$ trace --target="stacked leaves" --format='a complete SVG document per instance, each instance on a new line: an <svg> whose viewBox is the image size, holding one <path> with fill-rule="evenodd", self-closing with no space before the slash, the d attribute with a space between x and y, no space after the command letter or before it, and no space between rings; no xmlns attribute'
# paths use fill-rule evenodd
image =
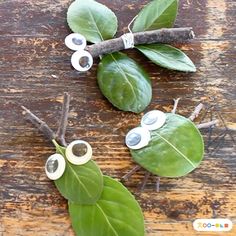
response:
<svg viewBox="0 0 236 236"><path fill-rule="evenodd" d="M151 80L145 71L133 60L124 53L117 52L102 57L101 61L98 68L98 83L101 90L104 95L113 105L121 110L139 113L143 111L149 104L152 98L152 93ZM114 13L107 7L93 0L89 0L83 1L77 0L69 6L67 17L68 24L72 31L83 34L89 42L96 43L113 38L117 31L117 19ZM178 0L153 0L141 10L134 22L132 31L137 32L172 27L175 21L178 9ZM160 44L144 45L136 46L136 48L153 62L160 66L168 69L186 72L195 72L196 68L190 59L180 50L168 45Z"/></svg>
<svg viewBox="0 0 236 236"><path fill-rule="evenodd" d="M138 203L128 190L119 182L107 176L103 176L101 171L94 161L91 160L83 165L72 165L67 159L65 155L65 148L58 145L56 145L57 152L61 154L65 158L66 164L66 168L62 177L54 181L60 193L68 200L69 210L73 228L78 236L144 236L144 221L141 209Z"/></svg>

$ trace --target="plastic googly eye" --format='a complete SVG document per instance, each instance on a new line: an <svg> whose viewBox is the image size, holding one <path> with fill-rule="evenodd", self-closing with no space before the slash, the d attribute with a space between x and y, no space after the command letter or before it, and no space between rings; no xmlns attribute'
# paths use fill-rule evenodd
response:
<svg viewBox="0 0 236 236"><path fill-rule="evenodd" d="M78 71L83 72L87 71L92 67L93 63L93 58L89 52L87 51L81 50L83 51L77 51L72 55L71 59L71 63L74 68Z"/></svg>
<svg viewBox="0 0 236 236"><path fill-rule="evenodd" d="M87 44L86 39L84 36L78 33L73 33L69 35L65 38L65 45L70 49L76 51L80 50L84 50Z"/></svg>
<svg viewBox="0 0 236 236"><path fill-rule="evenodd" d="M59 154L52 154L47 160L45 166L45 171L48 178L52 180L56 180L60 178L63 174L65 170L66 164L65 160L63 156Z"/></svg>
<svg viewBox="0 0 236 236"><path fill-rule="evenodd" d="M82 165L88 162L92 157L92 148L89 143L86 142L82 140L76 140L72 142L71 142L66 149L66 157L68 160L70 162L75 165Z"/></svg>
<svg viewBox="0 0 236 236"><path fill-rule="evenodd" d="M136 149L134 150L140 149L148 145L149 142L151 138L149 130L143 127L138 127L129 131L127 135L126 134L125 142L127 146L131 149Z"/></svg>
<svg viewBox="0 0 236 236"><path fill-rule="evenodd" d="M163 112L158 110L154 110L145 114L142 118L141 122L141 126L146 128L151 131L154 130L161 128L165 123L166 119L166 114Z"/></svg>

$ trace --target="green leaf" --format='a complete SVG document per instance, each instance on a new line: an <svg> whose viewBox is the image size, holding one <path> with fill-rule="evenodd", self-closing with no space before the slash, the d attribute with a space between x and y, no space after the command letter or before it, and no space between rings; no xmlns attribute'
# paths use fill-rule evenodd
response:
<svg viewBox="0 0 236 236"><path fill-rule="evenodd" d="M94 204L100 197L103 190L103 176L101 171L94 161L90 161L83 165L74 165L69 162L65 156L65 148L61 147L57 145L57 152L63 155L66 161L66 168L64 173L60 179L54 181L56 186L63 197L71 201L81 204Z"/></svg>
<svg viewBox="0 0 236 236"><path fill-rule="evenodd" d="M165 125L159 129L151 132L151 140L149 145L139 150L131 150L131 153L134 160L143 167L154 174L165 177L178 177L183 176L187 174L199 166L204 154L204 146L203 139L197 127L189 119L182 116L170 113L167 113L167 119Z"/></svg>
<svg viewBox="0 0 236 236"><path fill-rule="evenodd" d="M146 73L136 62L124 54L122 53L112 53L114 54L107 55L103 57L99 65L98 72L98 83L101 90L105 97L116 107L122 110L127 111L131 111L137 113L142 112L149 104L151 100L152 96L152 91L151 82L148 75Z"/></svg>
<svg viewBox="0 0 236 236"><path fill-rule="evenodd" d="M189 57L180 50L171 46L162 44L152 44L150 45L145 45L137 46L137 49L143 53L146 56L153 62L158 65L162 67L174 70L188 72L196 72L196 68L192 61L191 61Z"/></svg>
<svg viewBox="0 0 236 236"><path fill-rule="evenodd" d="M163 28L167 28L172 27L175 21L177 15L178 7L178 0L153 0L142 9L135 21L133 27L132 31L135 32L139 32L143 31L152 30Z"/></svg>
<svg viewBox="0 0 236 236"><path fill-rule="evenodd" d="M104 176L104 189L101 197L96 204L92 205L81 205L69 202L69 211L71 218L72 222L72 226L78 236L144 236L144 221L141 209L134 197L131 194L122 184L115 180L109 177Z"/></svg>
<svg viewBox="0 0 236 236"><path fill-rule="evenodd" d="M72 3L68 9L67 16L67 21L69 26L72 31L84 35L87 41L94 43L100 42L104 40L112 38L116 34L118 25L116 16L109 8L104 5L92 0L77 0Z"/></svg>

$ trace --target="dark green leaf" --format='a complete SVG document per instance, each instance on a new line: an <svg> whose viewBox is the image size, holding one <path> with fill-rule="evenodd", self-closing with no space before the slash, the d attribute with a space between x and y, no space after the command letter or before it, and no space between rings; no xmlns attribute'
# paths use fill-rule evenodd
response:
<svg viewBox="0 0 236 236"><path fill-rule="evenodd" d="M57 152L63 155L66 161L66 168L64 173L60 179L54 181L59 191L62 195L64 197L68 200L81 204L93 204L100 198L103 188L103 176L99 168L94 161L90 161L83 165L74 165L69 162L65 156L65 148L57 146Z"/></svg>
<svg viewBox="0 0 236 236"><path fill-rule="evenodd" d="M178 177L183 176L187 174L199 166L204 154L204 146L203 139L197 127L189 119L179 115L167 113L167 120L164 126L161 128L151 132L151 140L149 145L139 150L131 150L132 158L143 167L149 171L157 175L165 177Z"/></svg>
<svg viewBox="0 0 236 236"><path fill-rule="evenodd" d="M151 83L149 77L146 73L135 61L131 59L123 53L112 53L114 54L107 55L103 57L99 65L98 72L98 83L101 90L105 97L116 107L122 110L126 111L130 111L138 113L143 111L149 104L151 100L152 96L152 92Z"/></svg>
<svg viewBox="0 0 236 236"><path fill-rule="evenodd" d="M100 42L104 40L112 38L115 34L117 30L117 19L114 13L108 8L104 5L92 0L85 0L81 1L79 0L75 0L70 6L67 13L67 20L68 24L72 31L84 35L87 41L94 43Z"/></svg>
<svg viewBox="0 0 236 236"><path fill-rule="evenodd" d="M168 45L160 44L153 44L149 45L145 45L137 46L138 50L139 50L152 61L156 64L165 68L181 71L188 72L195 72L196 68L192 61L191 61L189 57L180 50Z"/></svg>
<svg viewBox="0 0 236 236"><path fill-rule="evenodd" d="M133 32L139 32L143 31L152 30L163 28L167 28L172 27L175 21L178 9L178 0L153 0L147 5L142 9L135 21L133 27Z"/></svg>
<svg viewBox="0 0 236 236"><path fill-rule="evenodd" d="M92 205L81 205L69 202L69 212L71 217L72 223L73 228L78 236L144 236L144 221L141 209L134 197L131 194L122 184L115 180L109 177L104 176L104 189L101 197L96 204Z"/></svg>

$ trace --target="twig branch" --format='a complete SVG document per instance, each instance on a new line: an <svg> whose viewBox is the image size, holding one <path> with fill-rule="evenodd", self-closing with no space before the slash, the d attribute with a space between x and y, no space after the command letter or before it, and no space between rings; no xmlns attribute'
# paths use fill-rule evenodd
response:
<svg viewBox="0 0 236 236"><path fill-rule="evenodd" d="M194 38L195 36L193 31L191 27L187 28L188 27L184 28L170 28L150 31L134 33L134 45L146 44L161 43L165 43L182 42L190 40ZM107 54L120 51L125 49L123 41L121 37L113 39L109 40L108 40L98 43L86 47L86 50L90 52L94 59L95 58L105 54Z"/></svg>
<svg viewBox="0 0 236 236"><path fill-rule="evenodd" d="M199 116L199 114L203 108L204 106L201 102L195 109L194 111L189 118L192 122L193 121Z"/></svg>
<svg viewBox="0 0 236 236"><path fill-rule="evenodd" d="M137 165L126 174L121 178L121 181L125 181L129 179L134 173L141 169L141 166Z"/></svg>
<svg viewBox="0 0 236 236"><path fill-rule="evenodd" d="M158 176L156 180L156 192L159 192L160 190L160 177Z"/></svg>
<svg viewBox="0 0 236 236"><path fill-rule="evenodd" d="M171 112L171 113L175 114L177 109L180 98L176 98L178 99L174 99L174 106Z"/></svg>
<svg viewBox="0 0 236 236"><path fill-rule="evenodd" d="M197 125L198 129L209 128L209 127L217 125L219 121L218 120L214 120L209 122L208 122Z"/></svg>
<svg viewBox="0 0 236 236"><path fill-rule="evenodd" d="M140 191L143 192L147 184L147 182L151 174L149 171L146 171L142 184L141 183Z"/></svg>
<svg viewBox="0 0 236 236"><path fill-rule="evenodd" d="M45 122L40 119L30 111L30 110L23 106L21 106L23 110L24 110L23 115L25 115L26 119L27 119L38 129L43 133L45 137L49 139L50 141L56 138L56 136L54 132L51 129Z"/></svg>
<svg viewBox="0 0 236 236"><path fill-rule="evenodd" d="M68 117L70 101L70 95L68 93L64 93L64 95L62 107L62 113L59 126L57 131L56 136L57 141L61 143L63 146L67 146L67 144L65 140L65 137L66 129L68 121Z"/></svg>

